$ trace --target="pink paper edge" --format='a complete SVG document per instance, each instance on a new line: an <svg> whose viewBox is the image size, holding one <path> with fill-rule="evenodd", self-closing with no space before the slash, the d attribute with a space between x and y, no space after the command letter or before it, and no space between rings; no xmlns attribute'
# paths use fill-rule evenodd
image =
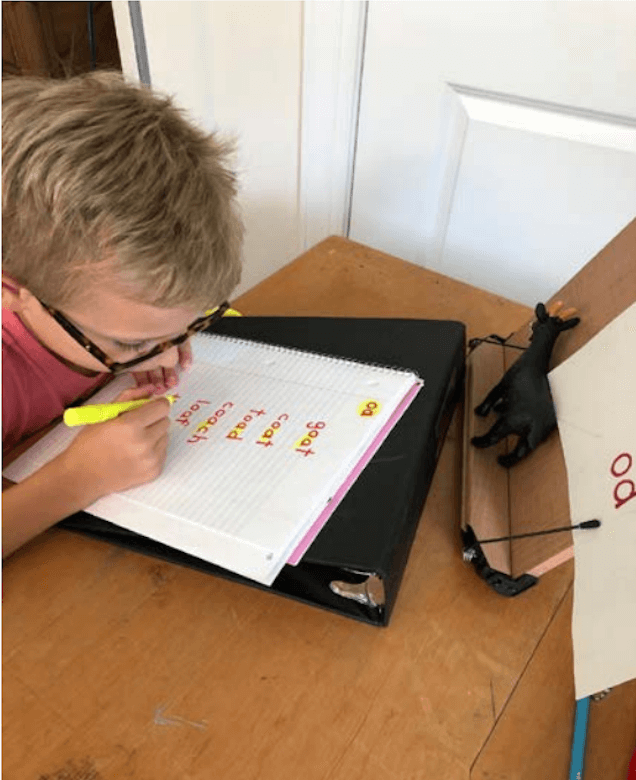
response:
<svg viewBox="0 0 636 780"><path fill-rule="evenodd" d="M423 385L423 382L417 382L408 392L354 467L345 481L333 496L331 500L312 525L306 534L293 551L287 563L294 566L298 564L313 541L360 474L375 454L390 432L412 402Z"/></svg>

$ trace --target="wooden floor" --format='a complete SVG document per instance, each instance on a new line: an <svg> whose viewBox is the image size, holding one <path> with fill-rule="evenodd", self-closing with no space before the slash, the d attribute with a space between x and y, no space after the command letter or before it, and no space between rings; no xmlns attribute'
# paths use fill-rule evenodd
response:
<svg viewBox="0 0 636 780"><path fill-rule="evenodd" d="M264 592L147 558L54 528L5 562L3 623L4 777L8 780L297 780L558 780L567 779L574 713L571 625L573 563L549 572L533 589L510 601L491 592L462 560L459 540L460 420L456 414L443 450L414 544L390 627L375 628ZM528 309L342 239L329 239L235 302L245 314L417 317L463 320L470 336L511 332L530 316ZM636 741L636 685L630 682L591 707L586 780L626 780L629 757Z"/></svg>

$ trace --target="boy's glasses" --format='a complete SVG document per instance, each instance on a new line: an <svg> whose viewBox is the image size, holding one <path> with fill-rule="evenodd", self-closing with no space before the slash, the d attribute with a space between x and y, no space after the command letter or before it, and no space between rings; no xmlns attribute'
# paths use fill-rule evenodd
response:
<svg viewBox="0 0 636 780"><path fill-rule="evenodd" d="M209 327L219 321L230 308L230 304L226 301L214 309L206 311L203 317L197 319L187 328L186 332L179 336L157 345L147 352L131 360L123 362L118 362L111 358L99 347L95 344L74 325L59 311L37 299L47 312L63 327L65 331L89 353L114 373L119 373L134 366L146 361L167 350L184 342L192 335Z"/></svg>

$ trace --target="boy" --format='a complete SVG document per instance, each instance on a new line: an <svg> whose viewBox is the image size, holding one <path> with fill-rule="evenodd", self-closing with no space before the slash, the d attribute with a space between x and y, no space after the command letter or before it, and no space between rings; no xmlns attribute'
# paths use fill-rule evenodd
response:
<svg viewBox="0 0 636 780"><path fill-rule="evenodd" d="M191 125L169 99L125 82L120 73L98 72L62 81L23 77L3 80L3 452L61 415L65 408L86 397L121 372L131 372L138 386L121 394L117 400L147 398L176 385L179 371L192 360L188 337L223 314L222 303L239 281L242 226L236 205L236 179L227 166L231 147ZM169 402L157 399L116 419L82 428L67 450L33 475L3 493L3 553L4 557L39 533L106 494L151 481L160 474L166 458Z"/></svg>

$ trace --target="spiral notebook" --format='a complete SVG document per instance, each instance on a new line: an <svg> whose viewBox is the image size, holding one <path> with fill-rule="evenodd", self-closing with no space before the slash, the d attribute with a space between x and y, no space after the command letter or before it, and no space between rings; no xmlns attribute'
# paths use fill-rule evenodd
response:
<svg viewBox="0 0 636 780"><path fill-rule="evenodd" d="M268 586L272 583L286 563L296 564L424 384L416 373L225 336L198 334L192 340L194 359L191 369L182 375L170 413L171 423L167 456L162 474L152 482L104 497L87 508L86 512ZM23 480L65 449L79 431L61 423L6 469L3 475L16 482ZM108 403L133 383L131 376L122 375L90 399L90 403Z"/></svg>

